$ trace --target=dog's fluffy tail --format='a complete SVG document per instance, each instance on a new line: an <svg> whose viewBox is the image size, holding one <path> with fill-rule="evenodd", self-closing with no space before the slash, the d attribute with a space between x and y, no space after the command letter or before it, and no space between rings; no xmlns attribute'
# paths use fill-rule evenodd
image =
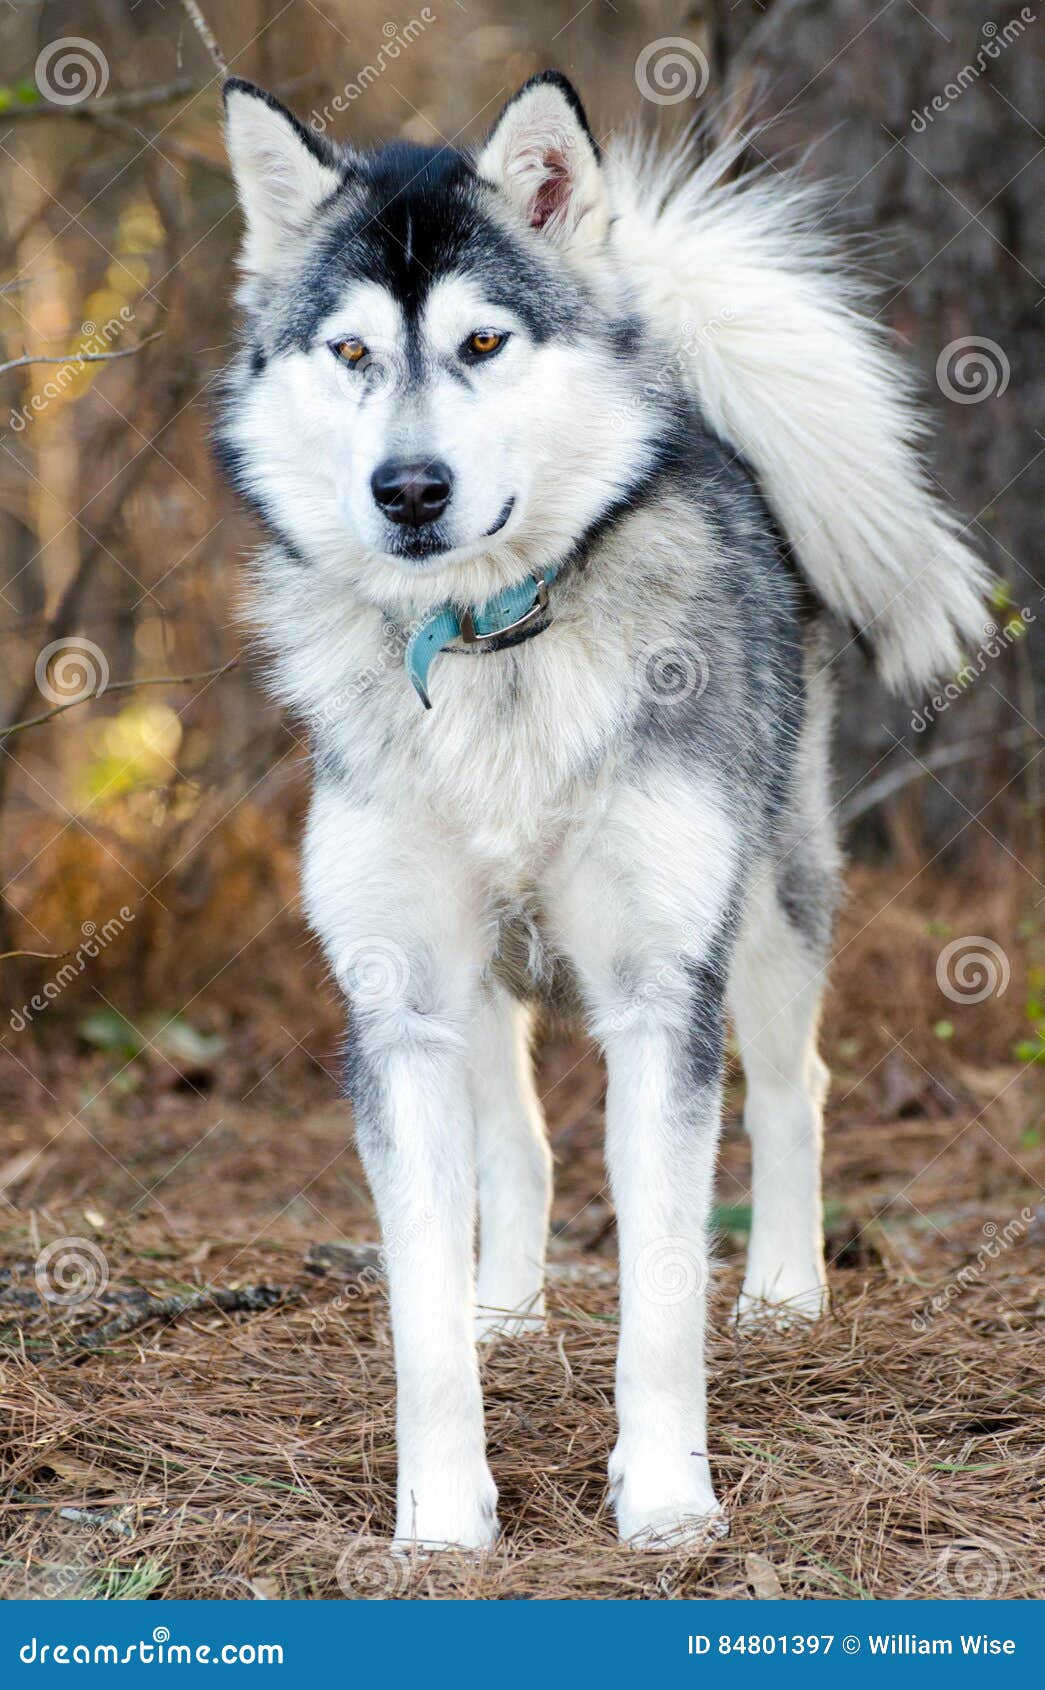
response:
<svg viewBox="0 0 1045 1690"><path fill-rule="evenodd" d="M775 171L730 180L743 140L719 149L695 165L689 147L666 155L634 140L607 157L619 252L655 326L678 352L708 422L750 462L808 580L820 600L867 635L885 683L902 692L953 672L985 634L988 572L961 536L959 521L938 499L918 450L926 428L913 399L911 381L841 265L836 244L819 229L824 213L822 192Z"/></svg>

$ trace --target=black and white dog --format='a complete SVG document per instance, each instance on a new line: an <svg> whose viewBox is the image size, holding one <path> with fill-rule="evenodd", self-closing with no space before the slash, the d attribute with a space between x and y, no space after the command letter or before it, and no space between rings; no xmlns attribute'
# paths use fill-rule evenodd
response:
<svg viewBox="0 0 1045 1690"><path fill-rule="evenodd" d="M726 1528L709 1472L703 1351L708 1215L716 1160L726 1006L743 1056L753 1167L753 1230L739 1312L817 1316L825 1298L820 1189L821 1114L827 1080L816 1033L838 875L828 771L830 680L819 621L826 606L866 636L890 685L917 689L959 664L963 642L981 635L984 573L932 493L915 451L920 426L904 378L817 228L823 210L808 189L780 176L732 179L730 148L702 163L628 143L599 152L573 87L550 73L525 84L475 155L399 143L362 155L313 134L262 90L235 79L226 86L228 145L247 227L242 255L245 343L226 384L217 439L228 473L266 525L254 593L278 693L310 726L317 776L303 864L307 909L349 1002L348 1093L384 1235L398 1373L398 1542L483 1548L497 1537L496 1490L486 1461L477 1340L541 1325L551 1168L528 1052L533 1005L574 1003L608 1058L607 1153L619 1228L621 1323L611 1494L625 1541L680 1546Z"/></svg>

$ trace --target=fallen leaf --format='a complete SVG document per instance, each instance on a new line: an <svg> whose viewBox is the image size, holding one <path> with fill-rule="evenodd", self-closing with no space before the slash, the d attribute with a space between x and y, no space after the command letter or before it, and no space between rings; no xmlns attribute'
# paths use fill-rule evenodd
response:
<svg viewBox="0 0 1045 1690"><path fill-rule="evenodd" d="M745 1576L757 1599L768 1600L783 1600L783 1591L777 1571L768 1559L758 1554L750 1553L745 1556Z"/></svg>

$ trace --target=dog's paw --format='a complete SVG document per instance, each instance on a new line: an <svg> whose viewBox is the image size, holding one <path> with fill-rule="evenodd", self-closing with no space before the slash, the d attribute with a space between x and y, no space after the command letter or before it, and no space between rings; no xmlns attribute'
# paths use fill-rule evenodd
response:
<svg viewBox="0 0 1045 1690"><path fill-rule="evenodd" d="M694 1513L671 1507L649 1510L644 1518L629 1520L627 1532L621 1525L621 1537L626 1546L639 1551L656 1552L695 1553L726 1537L730 1531L727 1512L718 1503L706 1512Z"/></svg>
<svg viewBox="0 0 1045 1690"><path fill-rule="evenodd" d="M468 1544L451 1540L425 1540L396 1536L386 1546L387 1554L398 1564L415 1565L444 1556L462 1557L469 1561L479 1562L494 1548L499 1536L499 1524L495 1518L490 1539L479 1544Z"/></svg>
<svg viewBox="0 0 1045 1690"><path fill-rule="evenodd" d="M476 1311L475 1331L477 1343L487 1344L502 1336L515 1337L538 1334L547 1329L543 1292L538 1292L526 1300L512 1304L500 1303L492 1299L480 1301Z"/></svg>
<svg viewBox="0 0 1045 1690"><path fill-rule="evenodd" d="M454 1481L454 1474L447 1472L432 1477L423 1483L400 1481L396 1529L391 1549L396 1556L425 1556L447 1551L481 1552L491 1548L498 1539L500 1527L496 1512L497 1490L488 1471L474 1485Z"/></svg>
<svg viewBox="0 0 1045 1690"><path fill-rule="evenodd" d="M622 1542L635 1549L697 1551L727 1534L729 1520L715 1496L707 1456L702 1450L678 1451L673 1459L664 1450L645 1443L629 1448L618 1445L610 1462L610 1492Z"/></svg>
<svg viewBox="0 0 1045 1690"><path fill-rule="evenodd" d="M543 1314L513 1314L491 1310L480 1310L476 1317L475 1326L476 1341L482 1345L487 1345L501 1337L517 1337L539 1334L547 1330L547 1321Z"/></svg>
<svg viewBox="0 0 1045 1690"><path fill-rule="evenodd" d="M751 1329L766 1325L779 1329L799 1326L818 1320L826 1313L829 1305L829 1295L826 1282L815 1273L785 1281L781 1278L768 1283L756 1280L745 1280L733 1313L734 1322L742 1328Z"/></svg>

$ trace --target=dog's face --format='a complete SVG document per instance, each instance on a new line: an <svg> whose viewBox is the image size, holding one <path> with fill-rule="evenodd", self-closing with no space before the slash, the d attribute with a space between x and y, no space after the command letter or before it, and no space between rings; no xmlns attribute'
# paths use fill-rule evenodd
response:
<svg viewBox="0 0 1045 1690"><path fill-rule="evenodd" d="M474 163L455 152L397 144L369 157L339 150L304 129L266 94L236 81L226 88L229 150L246 219L244 300L252 344L230 385L220 438L234 477L274 530L308 559L341 568L379 591L492 559L517 578L519 547L531 558L566 546L620 496L648 457L634 403L636 329L614 288L606 241L610 222L598 154L575 94L559 78L531 82L508 105Z"/></svg>

